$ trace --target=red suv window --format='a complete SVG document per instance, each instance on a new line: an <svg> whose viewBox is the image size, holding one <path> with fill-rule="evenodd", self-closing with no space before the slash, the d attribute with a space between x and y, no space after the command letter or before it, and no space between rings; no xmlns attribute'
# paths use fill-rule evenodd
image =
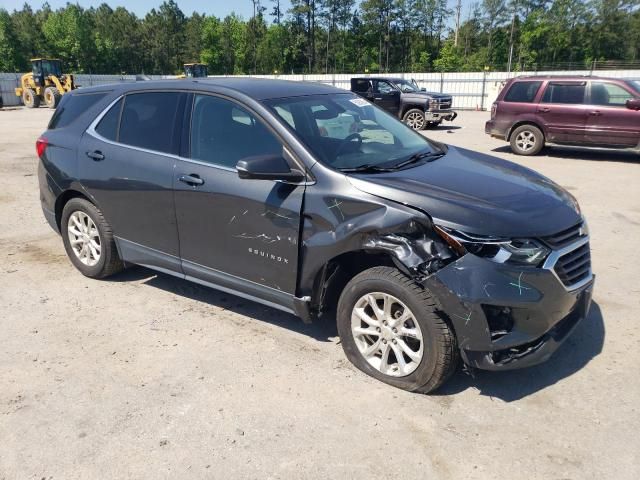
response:
<svg viewBox="0 0 640 480"><path fill-rule="evenodd" d="M540 81L519 81L513 83L504 98L504 102L510 102L531 103L535 98L538 90L542 82Z"/></svg>
<svg viewBox="0 0 640 480"><path fill-rule="evenodd" d="M542 99L542 103L571 104L584 104L586 86L586 82L576 83L558 83L550 82L545 91Z"/></svg>

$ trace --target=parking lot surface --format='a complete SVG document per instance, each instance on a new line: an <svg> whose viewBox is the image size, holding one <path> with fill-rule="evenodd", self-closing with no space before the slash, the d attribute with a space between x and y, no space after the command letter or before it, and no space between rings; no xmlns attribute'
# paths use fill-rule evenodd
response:
<svg viewBox="0 0 640 480"><path fill-rule="evenodd" d="M85 278L68 262L60 239L46 223L39 207L34 141L47 125L51 110L0 109L0 435L0 479L151 478L426 478L635 479L640 475L639 336L640 283L640 154L553 148L534 158L515 157L504 143L483 134L487 112L462 112L455 122L424 133L440 141L502 157L540 171L576 195L589 222L596 285L592 312L548 363L525 370L497 373L458 374L434 396L406 393L373 380L353 368L344 357L332 322L307 325L290 315L137 266L103 282Z"/></svg>

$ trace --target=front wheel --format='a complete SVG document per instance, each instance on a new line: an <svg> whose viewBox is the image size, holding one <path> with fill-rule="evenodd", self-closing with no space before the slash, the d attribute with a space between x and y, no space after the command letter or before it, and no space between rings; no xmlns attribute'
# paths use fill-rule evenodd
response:
<svg viewBox="0 0 640 480"><path fill-rule="evenodd" d="M431 294L396 269L389 267L374 267L357 275L347 284L340 297L337 316L338 330L345 355L358 369L379 380L405 390L426 393L434 390L444 383L455 370L458 362L458 352L454 334L448 324L438 315L435 302Z"/></svg>
<svg viewBox="0 0 640 480"><path fill-rule="evenodd" d="M513 131L510 138L510 144L513 152L519 155L529 156L538 154L544 146L544 136L541 130L535 126L531 125L522 125Z"/></svg>
<svg viewBox="0 0 640 480"><path fill-rule="evenodd" d="M426 125L426 120L425 115L423 111L419 109L410 109L404 114L403 119L404 123L414 130L423 130Z"/></svg>
<svg viewBox="0 0 640 480"><path fill-rule="evenodd" d="M56 87L46 87L44 94L44 98L46 106L54 110L57 106L61 97L61 96Z"/></svg>

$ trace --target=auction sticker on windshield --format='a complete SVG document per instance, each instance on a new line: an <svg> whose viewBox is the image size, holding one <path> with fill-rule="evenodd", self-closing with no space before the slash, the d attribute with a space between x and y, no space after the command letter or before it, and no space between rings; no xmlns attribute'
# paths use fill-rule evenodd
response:
<svg viewBox="0 0 640 480"><path fill-rule="evenodd" d="M355 105L359 107L365 107L370 105L371 104L367 101L361 98L353 98L355 99L350 99L350 102Z"/></svg>

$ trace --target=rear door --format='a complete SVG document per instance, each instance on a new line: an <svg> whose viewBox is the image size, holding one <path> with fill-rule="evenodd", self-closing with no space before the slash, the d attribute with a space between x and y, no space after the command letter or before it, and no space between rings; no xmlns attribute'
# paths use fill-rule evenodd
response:
<svg viewBox="0 0 640 480"><path fill-rule="evenodd" d="M250 294L281 305L291 300L296 288L300 223L304 186L269 180L248 180L239 178L235 166L240 159L256 155L283 154L283 144L273 132L258 116L239 104L226 98L197 93L194 97L189 132L184 142L189 148L177 162L173 181L177 219L180 237L180 252L184 273L190 277Z"/></svg>
<svg viewBox="0 0 640 480"><path fill-rule="evenodd" d="M536 114L539 121L544 127L547 141L562 143L585 143L585 131L589 107L586 103L587 81L549 81L536 110Z"/></svg>
<svg viewBox="0 0 640 480"><path fill-rule="evenodd" d="M636 94L616 83L598 80L590 81L590 96L589 100L590 106L588 113L586 129L586 142L596 145L629 147L638 145L640 141L639 127L640 123L640 112L626 108L627 100L635 98Z"/></svg>
<svg viewBox="0 0 640 480"><path fill-rule="evenodd" d="M400 104L400 91L395 88L390 82L383 80L373 80L373 102L385 110L393 114L398 115Z"/></svg>
<svg viewBox="0 0 640 480"><path fill-rule="evenodd" d="M78 153L80 178L83 185L102 211L113 228L123 259L131 262L180 271L178 239L173 196L173 170L178 151L182 111L186 102L186 94L177 92L146 92L129 94L118 99L103 116L94 121L82 138Z"/></svg>

